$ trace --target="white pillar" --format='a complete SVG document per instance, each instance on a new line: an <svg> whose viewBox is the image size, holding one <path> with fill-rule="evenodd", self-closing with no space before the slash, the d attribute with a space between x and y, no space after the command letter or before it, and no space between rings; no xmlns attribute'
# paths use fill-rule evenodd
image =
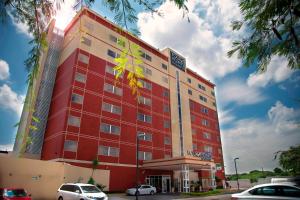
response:
<svg viewBox="0 0 300 200"><path fill-rule="evenodd" d="M189 174L189 165L182 165L182 180L183 192L188 193L190 192Z"/></svg>

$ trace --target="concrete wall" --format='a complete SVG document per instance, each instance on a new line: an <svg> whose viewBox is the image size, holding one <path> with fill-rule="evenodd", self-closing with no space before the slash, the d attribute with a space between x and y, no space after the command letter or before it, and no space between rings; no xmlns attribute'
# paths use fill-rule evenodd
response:
<svg viewBox="0 0 300 200"><path fill-rule="evenodd" d="M16 187L25 188L30 195L31 193L34 200L50 200L56 199L56 192L58 188L62 183L69 182L79 182L86 183L91 175L92 170L88 168L79 167L64 163L49 161L33 160L29 159L21 158L8 157L0 156L0 187ZM109 190L109 177L110 173L109 170L96 170L93 176L97 183L100 183L106 186L105 190Z"/></svg>

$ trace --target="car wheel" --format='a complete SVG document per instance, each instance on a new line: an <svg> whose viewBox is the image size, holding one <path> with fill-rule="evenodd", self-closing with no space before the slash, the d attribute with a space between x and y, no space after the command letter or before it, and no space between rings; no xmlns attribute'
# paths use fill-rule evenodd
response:
<svg viewBox="0 0 300 200"><path fill-rule="evenodd" d="M138 191L134 194L137 196L141 195L140 194L140 192Z"/></svg>
<svg viewBox="0 0 300 200"><path fill-rule="evenodd" d="M154 191L152 191L151 190L150 195L154 195Z"/></svg>
<svg viewBox="0 0 300 200"><path fill-rule="evenodd" d="M59 197L58 200L63 200L63 198L61 197Z"/></svg>

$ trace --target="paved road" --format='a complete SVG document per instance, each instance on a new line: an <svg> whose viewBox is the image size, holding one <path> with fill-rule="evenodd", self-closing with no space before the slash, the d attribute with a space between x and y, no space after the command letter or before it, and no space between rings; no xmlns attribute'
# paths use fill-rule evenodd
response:
<svg viewBox="0 0 300 200"><path fill-rule="evenodd" d="M137 198L140 200L180 200L230 200L230 194L223 195L219 195L207 197L190 197L186 198L177 194L160 194L151 196L150 195L140 196ZM109 194L109 200L135 200L136 197L134 196L127 196L124 194Z"/></svg>

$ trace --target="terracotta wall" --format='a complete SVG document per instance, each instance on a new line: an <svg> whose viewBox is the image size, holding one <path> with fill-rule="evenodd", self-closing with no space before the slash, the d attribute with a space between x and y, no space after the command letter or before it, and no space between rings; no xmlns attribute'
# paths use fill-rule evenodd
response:
<svg viewBox="0 0 300 200"><path fill-rule="evenodd" d="M92 172L90 168L86 168L74 166L66 163L47 161L35 160L29 159L0 156L0 187L12 187L25 188L29 194L33 194L32 195L33 200L52 200L56 199L56 194L57 190L62 183L67 182L77 182L79 181L83 183L87 182ZM105 190L109 190L109 182L110 170L96 170L93 176L97 183L100 183L106 186Z"/></svg>

